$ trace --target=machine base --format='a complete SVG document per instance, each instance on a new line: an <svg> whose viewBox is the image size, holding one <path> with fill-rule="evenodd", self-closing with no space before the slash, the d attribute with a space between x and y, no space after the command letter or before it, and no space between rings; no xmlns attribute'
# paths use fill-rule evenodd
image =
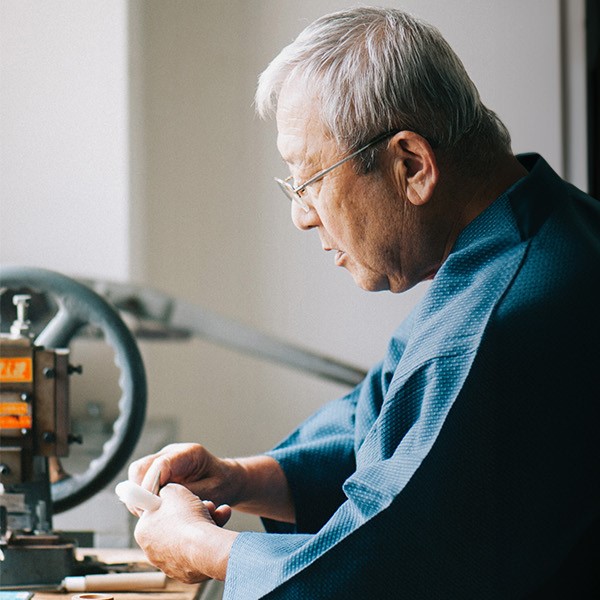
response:
<svg viewBox="0 0 600 600"><path fill-rule="evenodd" d="M21 588L25 586L38 586L58 587L64 578L77 573L77 561L75 557L75 544L56 535L48 535L46 539L40 539L40 536L19 536L0 546L3 554L3 559L0 563L0 589ZM28 537L36 537L35 543L28 543Z"/></svg>

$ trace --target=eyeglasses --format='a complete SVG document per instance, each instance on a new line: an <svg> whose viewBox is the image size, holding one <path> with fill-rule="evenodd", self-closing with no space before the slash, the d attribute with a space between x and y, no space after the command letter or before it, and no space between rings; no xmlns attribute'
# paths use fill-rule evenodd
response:
<svg viewBox="0 0 600 600"><path fill-rule="evenodd" d="M369 148L397 133L399 130L393 130L378 135L363 146L349 155L340 160L331 166L317 173L301 185L297 186L293 186L293 177L290 176L285 179L274 178L276 182L289 200L297 203L305 212L309 212L310 209L302 197L302 192L311 184L320 180L331 171L360 154Z"/></svg>

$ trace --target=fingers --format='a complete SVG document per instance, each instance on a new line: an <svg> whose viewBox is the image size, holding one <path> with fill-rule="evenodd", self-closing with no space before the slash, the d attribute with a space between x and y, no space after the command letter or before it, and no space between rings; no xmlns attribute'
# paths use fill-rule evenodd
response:
<svg viewBox="0 0 600 600"><path fill-rule="evenodd" d="M213 519L218 526L221 527L225 526L231 517L232 515L232 508L228 505L220 505L215 511L213 515Z"/></svg>
<svg viewBox="0 0 600 600"><path fill-rule="evenodd" d="M167 446L155 454L148 455L131 463L128 470L128 478L132 481L145 488L148 489L150 488L143 483L148 482L153 483L156 477L156 473L161 472L161 484L166 483L170 477L170 446ZM163 470L165 473L164 477L162 474Z"/></svg>
<svg viewBox="0 0 600 600"><path fill-rule="evenodd" d="M161 490L161 498L175 499L192 501L197 508L198 512L196 514L222 528L229 520L232 514L232 508L228 505L224 504L217 507L213 501L209 500L200 501L193 493L183 486L176 484L169 484Z"/></svg>
<svg viewBox="0 0 600 600"><path fill-rule="evenodd" d="M202 474L198 472L196 455L201 455L204 450L199 444L188 444L180 443L167 445L158 452L139 459L131 463L128 473L128 478L141 486L151 491L158 479L160 487L171 481L182 483Z"/></svg>
<svg viewBox="0 0 600 600"><path fill-rule="evenodd" d="M204 500L203 502L209 512L211 517L215 523L215 524L222 528L229 520L232 514L232 510L230 506L225 504L221 505L217 508L213 502L209 500Z"/></svg>
<svg viewBox="0 0 600 600"><path fill-rule="evenodd" d="M146 472L150 466L157 455L153 454L142 458L135 461L131 463L128 469L128 479L140 485Z"/></svg>
<svg viewBox="0 0 600 600"><path fill-rule="evenodd" d="M145 473L140 484L143 488L157 494L161 487L172 480L172 477L170 461L168 457L162 456L155 459L148 468Z"/></svg>
<svg viewBox="0 0 600 600"><path fill-rule="evenodd" d="M155 494L159 492L160 488L170 481L171 477L171 472L169 454L173 450L170 444L158 452L154 454L146 456L131 463L128 470L128 476L129 480L139 485L143 488ZM140 517L143 511L135 507L127 505L128 510L137 517Z"/></svg>
<svg viewBox="0 0 600 600"><path fill-rule="evenodd" d="M198 444L172 444L165 447L158 452L139 459L131 463L128 474L130 480L155 494L169 483L180 483L200 498L207 498L219 503L227 502L231 494L227 491L230 479L224 466L225 462L216 458L202 446ZM222 526L228 521L231 515L231 509L226 506L218 506L211 503L209 510L214 521ZM132 507L127 507L134 515L140 516L140 510Z"/></svg>
<svg viewBox="0 0 600 600"><path fill-rule="evenodd" d="M184 483L191 483L205 476L211 458L213 458L201 444L169 444L160 451L133 462L129 468L129 478L146 489L150 489L160 470L160 485L164 485L169 482Z"/></svg>

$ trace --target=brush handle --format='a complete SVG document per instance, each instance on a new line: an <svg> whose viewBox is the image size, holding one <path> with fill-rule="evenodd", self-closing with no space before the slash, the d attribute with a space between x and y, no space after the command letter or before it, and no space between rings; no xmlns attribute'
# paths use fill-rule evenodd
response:
<svg viewBox="0 0 600 600"><path fill-rule="evenodd" d="M142 572L138 573L114 573L82 576L68 577L63 580L63 586L66 591L80 592L93 591L107 592L112 591L124 591L143 590L160 588L164 588L166 584L166 575L161 572ZM81 597L85 598L85 594Z"/></svg>

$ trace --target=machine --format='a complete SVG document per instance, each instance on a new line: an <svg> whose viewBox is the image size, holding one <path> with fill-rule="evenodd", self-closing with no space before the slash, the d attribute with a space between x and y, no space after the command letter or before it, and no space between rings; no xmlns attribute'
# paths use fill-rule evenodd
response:
<svg viewBox="0 0 600 600"><path fill-rule="evenodd" d="M0 335L0 588L57 586L67 576L98 572L101 566L75 559L75 543L52 529L52 515L76 505L107 485L127 461L139 437L144 420L146 400L146 379L142 360L134 339L114 308L84 285L56 273L39 269L1 268L0 285L11 298L15 308L15 318L8 332ZM71 443L83 441L70 430L69 378L82 371L82 366L71 365L69 361L69 342L88 323L103 331L105 339L115 350L115 361L121 370L120 414L113 426L113 435L104 447L102 455L92 462L85 473L72 476L62 471L60 459L68 455ZM27 314L32 295L41 291L51 296L58 310L40 332L33 331Z"/></svg>

